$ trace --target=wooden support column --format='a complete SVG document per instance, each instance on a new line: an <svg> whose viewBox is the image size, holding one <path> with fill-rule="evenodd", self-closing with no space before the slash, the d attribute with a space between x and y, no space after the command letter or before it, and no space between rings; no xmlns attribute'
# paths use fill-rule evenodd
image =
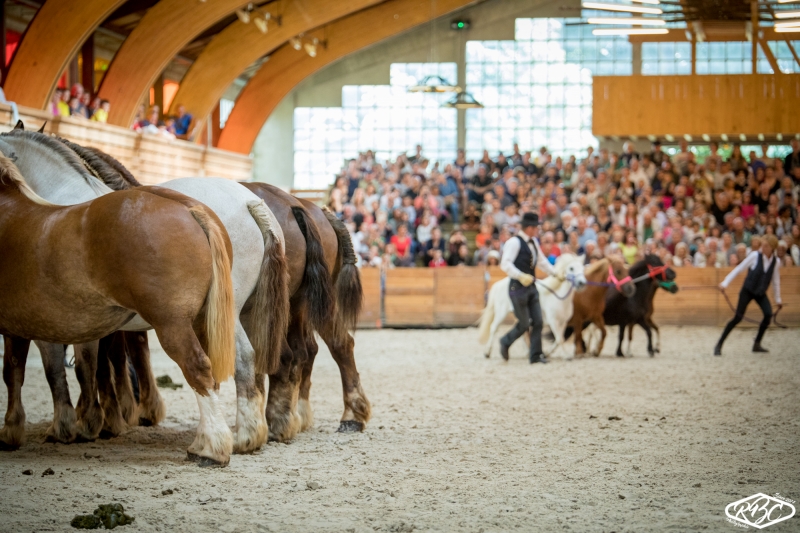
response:
<svg viewBox="0 0 800 533"><path fill-rule="evenodd" d="M691 74L694 75L696 74L697 54L697 36L695 32L692 32L691 36Z"/></svg>
<svg viewBox="0 0 800 533"><path fill-rule="evenodd" d="M763 40L759 40L761 46L767 59L775 74L782 74L777 61L772 51L769 47L767 42Z"/></svg>
<svg viewBox="0 0 800 533"><path fill-rule="evenodd" d="M752 74L757 74L758 46L758 1L751 1L751 34Z"/></svg>
<svg viewBox="0 0 800 533"><path fill-rule="evenodd" d="M81 51L82 64L81 75L81 81L85 90L93 95L95 94L94 63L94 34L91 34L86 40L82 46Z"/></svg>
<svg viewBox="0 0 800 533"><path fill-rule="evenodd" d="M154 105L159 106L161 116L167 112L163 107L163 87L164 83L163 74L160 74L156 80L153 86L154 92Z"/></svg>
<svg viewBox="0 0 800 533"><path fill-rule="evenodd" d="M80 72L78 66L78 55L76 54L69 63L67 76L68 80L68 88L71 88L76 83L80 83Z"/></svg>

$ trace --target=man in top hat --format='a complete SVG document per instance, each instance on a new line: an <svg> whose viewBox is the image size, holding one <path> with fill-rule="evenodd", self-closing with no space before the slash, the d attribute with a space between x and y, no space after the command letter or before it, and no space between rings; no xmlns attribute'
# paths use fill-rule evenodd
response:
<svg viewBox="0 0 800 533"><path fill-rule="evenodd" d="M529 360L531 364L548 362L543 354L541 337L543 321L538 292L535 283L535 270L537 266L548 274L554 274L555 271L540 248L537 239L539 228L539 216L535 213L524 213L521 222L521 230L517 235L506 242L503 248L501 268L511 279L509 291L517 323L500 341L501 356L507 361L510 346L527 331L530 331L530 345Z"/></svg>

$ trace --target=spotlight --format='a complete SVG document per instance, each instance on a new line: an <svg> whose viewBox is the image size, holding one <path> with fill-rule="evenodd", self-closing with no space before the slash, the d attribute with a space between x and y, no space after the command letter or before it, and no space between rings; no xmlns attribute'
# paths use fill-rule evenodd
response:
<svg viewBox="0 0 800 533"><path fill-rule="evenodd" d="M268 18L255 17L253 20L254 24L262 34L266 34L268 31Z"/></svg>
<svg viewBox="0 0 800 533"><path fill-rule="evenodd" d="M248 11L241 9L237 9L235 12L237 16L242 23L246 24L250 22L250 14Z"/></svg>
<svg viewBox="0 0 800 533"><path fill-rule="evenodd" d="M290 45L296 50L298 51L302 49L302 43L299 37L294 37L289 40Z"/></svg>

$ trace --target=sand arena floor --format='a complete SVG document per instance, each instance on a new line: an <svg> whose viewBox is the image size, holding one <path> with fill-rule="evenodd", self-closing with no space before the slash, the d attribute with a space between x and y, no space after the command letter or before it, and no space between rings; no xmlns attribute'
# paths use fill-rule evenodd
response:
<svg viewBox="0 0 800 533"><path fill-rule="evenodd" d="M511 363L482 357L475 329L424 331L359 331L356 340L356 355L364 386L373 404L374 418L364 434L335 434L342 408L338 370L323 344L313 376L314 428L289 444L271 444L253 456L234 456L228 469L202 469L184 460L199 416L191 390L162 390L169 416L159 428L134 428L118 439L66 446L41 442L53 409L38 355L30 355L23 396L28 418L28 443L19 451L0 454L0 532L74 531L68 524L75 514L90 513L100 503L121 502L136 522L117 531L211 532L284 531L360 532L377 531L736 531L723 517L726 504L758 492L800 498L800 330L769 331L765 343L773 352L759 357L749 351L753 330L734 331L721 359L710 356L718 329L664 327L661 355L646 358L643 332L637 332L633 358L613 358L616 328L602 358L528 366L521 343L513 347ZM159 349L153 349L155 370L183 383L176 365ZM231 425L234 420L234 386L228 381L222 388ZM768 528L773 532L800 531L800 516ZM68 371L75 403L79 390L72 371ZM40 475L48 467L56 474Z"/></svg>

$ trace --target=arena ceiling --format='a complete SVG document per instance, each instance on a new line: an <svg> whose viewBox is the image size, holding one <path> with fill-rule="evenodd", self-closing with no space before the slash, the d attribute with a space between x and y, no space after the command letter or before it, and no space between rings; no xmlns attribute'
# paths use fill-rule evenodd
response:
<svg viewBox="0 0 800 533"><path fill-rule="evenodd" d="M46 109L58 80L87 38L100 28L119 36L121 43L100 85L99 95L113 102L108 122L128 127L139 104L170 63L178 56L189 66L173 102L183 103L202 121L209 116L228 87L244 74L248 79L221 134L219 147L248 154L261 126L280 100L303 79L339 58L433 19L486 0L276 0L246 3L241 0L87 0L9 0L35 12L7 71L4 88L8 98L28 107ZM751 14L748 0L663 0L679 4L686 22L702 21L743 25ZM299 35L316 40L315 57L297 51L289 43ZM263 19L260 25L242 20L242 11ZM263 20L269 18L265 34Z"/></svg>

